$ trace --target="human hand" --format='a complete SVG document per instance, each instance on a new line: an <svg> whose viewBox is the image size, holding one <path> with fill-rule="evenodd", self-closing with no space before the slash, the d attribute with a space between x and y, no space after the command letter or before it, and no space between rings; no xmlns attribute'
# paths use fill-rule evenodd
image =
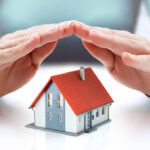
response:
<svg viewBox="0 0 150 150"><path fill-rule="evenodd" d="M42 25L19 31L9 34L5 36L0 39L0 96L4 95L18 89L24 85L26 83L33 77L42 61L52 52L56 44L58 39L68 36L72 34L74 30L73 26L71 22L62 22L62 23L46 25Z"/></svg>
<svg viewBox="0 0 150 150"><path fill-rule="evenodd" d="M107 69L114 78L125 85L131 88L136 89L146 94L150 95L150 41L149 41L143 37L138 35L132 34L126 31L113 30L105 28L96 27L92 27L81 23L76 21L75 26L75 34L81 38L85 47L89 52L89 53L97 59L102 62Z"/></svg>

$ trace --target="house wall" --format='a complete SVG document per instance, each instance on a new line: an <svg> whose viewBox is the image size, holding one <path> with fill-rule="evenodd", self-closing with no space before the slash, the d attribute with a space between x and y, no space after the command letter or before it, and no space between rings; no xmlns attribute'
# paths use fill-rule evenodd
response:
<svg viewBox="0 0 150 150"><path fill-rule="evenodd" d="M81 114L77 116L77 120L76 121L77 123L76 132L80 132L84 130L84 115L86 114Z"/></svg>
<svg viewBox="0 0 150 150"><path fill-rule="evenodd" d="M68 132L77 133L83 131L85 128L84 116L88 113L86 112L84 113L79 115L75 115L71 108L67 102L66 100L65 105L65 131ZM92 111L91 115L94 115L94 119L92 121L91 119L92 123L92 127L93 127L100 123L109 119L109 105L111 104L107 104L105 105L104 105L95 109L91 110ZM98 108L99 110L99 117L96 117L96 112ZM102 107L104 107L105 112L106 113L102 115ZM80 116L80 120L79 118Z"/></svg>
<svg viewBox="0 0 150 150"><path fill-rule="evenodd" d="M35 122L35 126L42 127L46 128L45 127L45 92L40 98L38 102L36 103L35 108L34 114L35 113L34 115L35 119L34 117Z"/></svg>
<svg viewBox="0 0 150 150"><path fill-rule="evenodd" d="M54 130L65 131L65 101L63 97L63 108L58 108L58 95L61 94L59 90L54 82L53 81L47 89L45 93L46 93L45 103L46 103L46 128L52 129ZM48 107L47 99L47 95L48 93L52 93L52 107ZM59 122L59 117L57 116L61 115L62 117L62 122ZM50 121L49 118L49 113L53 114L52 115L52 119Z"/></svg>
<svg viewBox="0 0 150 150"><path fill-rule="evenodd" d="M67 101L65 101L65 131L68 132L77 133L84 130L84 116L82 113L81 117L81 119L79 122L79 116L76 116L74 112L72 110Z"/></svg>
<svg viewBox="0 0 150 150"><path fill-rule="evenodd" d="M75 115L75 114L72 110L67 101L63 98L63 108L58 108L58 94L61 94L54 82L52 82L45 92L40 98L38 102L36 103L35 108L35 126L47 128L56 130L69 132L76 133L77 133L84 130L85 128L85 115L88 113L86 112L84 113L79 115ZM100 123L109 119L109 108L110 104L106 104L106 105L96 108L92 110L91 111L91 115L94 115L94 119L91 120L92 124L92 128L93 127ZM49 108L48 106L47 99L47 95L48 93L52 93L52 100L53 100L52 104L53 106ZM61 114L62 116L62 122L59 122L58 115ZM99 117L96 117L96 112L98 108L99 110ZM102 115L102 107L104 107L105 111L105 113L106 114ZM49 115L50 111L52 115L52 120L49 120Z"/></svg>
<svg viewBox="0 0 150 150"><path fill-rule="evenodd" d="M92 127L93 127L98 124L109 119L109 105L111 104L108 104L104 105L95 109L92 110L92 115L94 115L94 119L92 121ZM97 118L96 115L97 109L99 109L99 115ZM103 115L102 112L102 107L104 107L105 112Z"/></svg>

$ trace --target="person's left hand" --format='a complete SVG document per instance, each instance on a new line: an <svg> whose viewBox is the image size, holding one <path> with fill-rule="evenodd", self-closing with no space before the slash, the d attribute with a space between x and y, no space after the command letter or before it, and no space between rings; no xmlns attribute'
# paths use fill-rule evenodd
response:
<svg viewBox="0 0 150 150"><path fill-rule="evenodd" d="M69 36L73 33L74 29L71 23L72 22L61 22L63 23L44 25L42 25L19 31L9 34L5 36L0 39L0 96L2 96L11 92L12 92L21 87L26 83L33 77L42 61L52 52L56 44L58 39L68 36Z"/></svg>

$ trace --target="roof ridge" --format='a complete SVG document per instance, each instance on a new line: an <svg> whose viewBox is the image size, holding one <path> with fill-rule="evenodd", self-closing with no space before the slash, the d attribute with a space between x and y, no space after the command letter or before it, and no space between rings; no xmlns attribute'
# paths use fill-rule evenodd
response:
<svg viewBox="0 0 150 150"><path fill-rule="evenodd" d="M79 69L77 70L70 71L63 73L61 73L56 75L52 75L51 78L51 79L59 76L65 75L79 71L81 70ZM90 69L93 71L91 67L86 67L88 68L84 68L85 70Z"/></svg>

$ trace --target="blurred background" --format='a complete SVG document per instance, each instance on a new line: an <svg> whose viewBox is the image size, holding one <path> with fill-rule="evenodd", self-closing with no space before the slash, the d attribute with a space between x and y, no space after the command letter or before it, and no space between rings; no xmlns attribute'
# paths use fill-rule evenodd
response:
<svg viewBox="0 0 150 150"><path fill-rule="evenodd" d="M136 30L138 28L140 31L143 27L145 31L146 30L143 25L147 23L143 18L142 23L142 27L137 27L138 19L141 14L141 4L144 9L144 13L150 14L150 0L90 0L42 0L44 1L38 0L0 0L0 37L8 33L27 28L33 26L43 24L55 23L63 21L72 20L76 20L81 21L89 25L96 26L106 27L114 29L122 30L126 30L134 33ZM80 39L73 35L73 36L65 38L60 40L55 50L45 61L45 63L51 62L52 63L72 62L75 63L85 63L89 62L94 63L98 62L91 56L89 54L84 48L82 44Z"/></svg>

